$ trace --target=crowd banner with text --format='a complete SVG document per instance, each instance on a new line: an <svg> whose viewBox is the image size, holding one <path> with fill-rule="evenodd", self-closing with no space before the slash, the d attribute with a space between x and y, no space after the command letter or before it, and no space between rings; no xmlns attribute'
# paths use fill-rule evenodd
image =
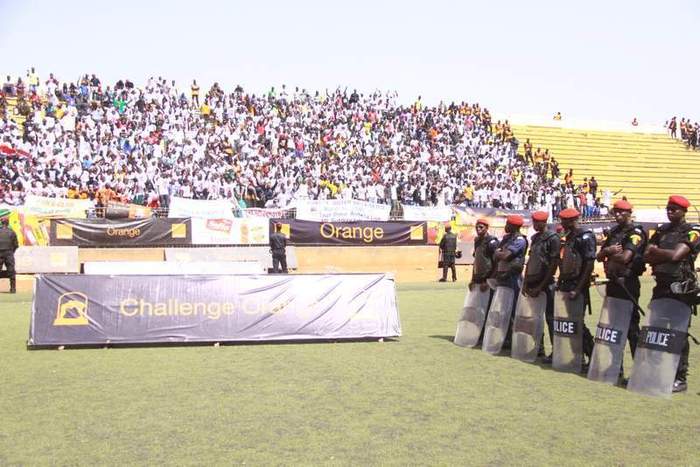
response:
<svg viewBox="0 0 700 467"><path fill-rule="evenodd" d="M280 219L270 222L270 231L274 228L275 223L281 224L281 232L295 245L335 245L358 246L389 245L395 246L410 245L425 245L427 241L427 227L425 222L390 221L386 222L367 221L345 222L318 222L293 219Z"/></svg>
<svg viewBox="0 0 700 467"><path fill-rule="evenodd" d="M247 208L243 210L243 217L247 218L252 217L261 217L269 219L274 218L287 218L292 217L292 209L276 208Z"/></svg>
<svg viewBox="0 0 700 467"><path fill-rule="evenodd" d="M450 206L434 207L406 205L402 205L403 213L403 220L410 221L432 221L445 222L451 220L453 216L453 211Z"/></svg>
<svg viewBox="0 0 700 467"><path fill-rule="evenodd" d="M326 222L339 222L364 220L385 221L389 220L390 209L389 205L373 203L364 201L336 199L334 200L298 200L295 202L296 212L296 218L302 220Z"/></svg>
<svg viewBox="0 0 700 467"><path fill-rule="evenodd" d="M192 245L191 219L150 218L148 219L124 221L99 219L93 220L63 219L52 219L50 233L50 245L55 246L108 247L171 246L177 246Z"/></svg>
<svg viewBox="0 0 700 467"><path fill-rule="evenodd" d="M393 276L385 274L288 275L187 276L150 276L146 275L102 276L48 274L37 277L32 307L28 347L45 347L67 345L85 345L163 343L380 338L401 336L401 329Z"/></svg>
<svg viewBox="0 0 700 467"><path fill-rule="evenodd" d="M187 198L171 197L168 211L168 217L175 218L185 218L224 219L234 219L233 211L235 207L231 201L225 200L196 200Z"/></svg>
<svg viewBox="0 0 700 467"><path fill-rule="evenodd" d="M28 195L23 206L21 206L21 212L39 216L72 218L83 219L87 217L87 211L94 207L93 201L81 199L55 198L44 197L32 195Z"/></svg>
<svg viewBox="0 0 700 467"><path fill-rule="evenodd" d="M198 245L234 245L269 244L268 226L269 222L268 218L259 217L255 218L213 219L192 218L192 243Z"/></svg>

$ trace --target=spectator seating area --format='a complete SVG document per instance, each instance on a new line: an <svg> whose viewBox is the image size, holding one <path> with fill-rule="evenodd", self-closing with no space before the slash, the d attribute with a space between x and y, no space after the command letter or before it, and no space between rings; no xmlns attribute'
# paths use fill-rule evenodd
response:
<svg viewBox="0 0 700 467"><path fill-rule="evenodd" d="M512 125L513 133L521 143L529 138L534 147L540 146L548 148L558 161L562 171L573 169L574 180L578 183L585 177L595 176L599 184L600 197L604 190L620 191L615 197L625 196L638 209L656 209L664 207L670 192L681 193L688 197L695 206L700 202L700 166L697 162L697 153L688 150L686 145L663 134L649 134L583 130L549 127Z"/></svg>

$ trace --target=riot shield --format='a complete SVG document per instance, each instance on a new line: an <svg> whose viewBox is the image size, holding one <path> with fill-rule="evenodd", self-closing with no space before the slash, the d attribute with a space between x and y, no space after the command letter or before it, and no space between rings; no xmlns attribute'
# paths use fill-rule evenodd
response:
<svg viewBox="0 0 700 467"><path fill-rule="evenodd" d="M579 373L582 367L583 357L583 340L584 298L580 293L574 300L569 300L567 292L557 291L555 296L554 317L553 323L554 327L552 365L554 370Z"/></svg>
<svg viewBox="0 0 700 467"><path fill-rule="evenodd" d="M487 310L491 290L481 291L478 284L474 284L473 290L467 290L461 314L457 326L454 342L457 346L472 347L476 346L483 327Z"/></svg>
<svg viewBox="0 0 700 467"><path fill-rule="evenodd" d="M629 326L634 307L632 301L611 297L605 297L595 335L595 341L588 373L588 379L609 384L617 384L622 364Z"/></svg>
<svg viewBox="0 0 700 467"><path fill-rule="evenodd" d="M639 337L631 376L627 388L632 391L642 394L660 397L671 397L673 386L682 350L686 340L691 310L688 305L678 300L667 298L651 300Z"/></svg>
<svg viewBox="0 0 700 467"><path fill-rule="evenodd" d="M501 351L509 326L514 298L514 293L513 289L502 286L498 286L493 297L486 322L482 346L482 350L493 355L497 354Z"/></svg>
<svg viewBox="0 0 700 467"><path fill-rule="evenodd" d="M542 292L535 298L521 294L519 295L513 327L512 344L511 357L527 362L535 362L537 357L538 352L544 329L544 315L547 302L547 298L546 293Z"/></svg>

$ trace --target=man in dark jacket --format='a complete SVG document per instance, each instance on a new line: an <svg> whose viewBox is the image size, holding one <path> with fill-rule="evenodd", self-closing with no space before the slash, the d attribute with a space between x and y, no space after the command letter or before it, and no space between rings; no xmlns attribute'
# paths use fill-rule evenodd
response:
<svg viewBox="0 0 700 467"><path fill-rule="evenodd" d="M272 256L273 269L273 273L288 273L286 258L286 251L287 239L281 232L282 224L276 222L275 227L275 232L270 235L269 243ZM279 269L281 264L281 270Z"/></svg>
<svg viewBox="0 0 700 467"><path fill-rule="evenodd" d="M442 255L443 266L442 267L442 277L438 282L445 282L447 278L447 272L449 267L451 270L453 282L457 280L455 260L456 259L457 241L456 235L451 231L451 227L448 223L445 227L445 234L442 238L439 245L440 251Z"/></svg>
<svg viewBox="0 0 700 467"><path fill-rule="evenodd" d="M14 254L18 247L18 240L14 231L9 228L9 222L7 216L0 221L0 269L4 266L6 270L2 277L8 277L10 282L10 293L16 293L15 259Z"/></svg>

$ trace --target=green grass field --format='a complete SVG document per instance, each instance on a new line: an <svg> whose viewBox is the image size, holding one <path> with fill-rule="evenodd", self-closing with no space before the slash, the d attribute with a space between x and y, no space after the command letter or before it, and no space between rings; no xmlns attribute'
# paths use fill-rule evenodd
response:
<svg viewBox="0 0 700 467"><path fill-rule="evenodd" d="M463 284L419 284L398 286L403 336L396 342L374 342L163 347L27 351L25 346L29 325L30 294L0 296L0 465L15 464L285 464L630 465L700 465L700 348L691 345L690 391L667 400L656 400L535 365L524 364L507 357L492 357L478 350L458 348L450 342L464 295ZM642 304L648 303L650 284L646 282ZM593 292L596 311L601 299ZM588 318L591 327L597 319L595 315ZM697 318L693 330L700 335Z"/></svg>

